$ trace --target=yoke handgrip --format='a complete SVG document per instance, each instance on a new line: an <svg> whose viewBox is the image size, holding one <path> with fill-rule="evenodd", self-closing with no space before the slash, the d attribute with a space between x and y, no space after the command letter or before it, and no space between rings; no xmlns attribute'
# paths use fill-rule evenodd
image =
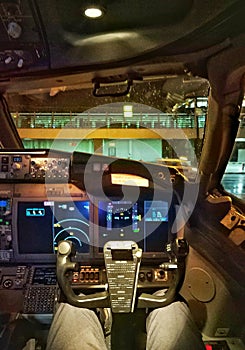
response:
<svg viewBox="0 0 245 350"><path fill-rule="evenodd" d="M182 276L184 272L184 270L181 274L182 269L181 271L178 267L176 270L175 279L173 283L168 289L166 293L167 294L161 295L163 296L158 295L143 293L138 297L138 302L137 307L140 308L158 308L166 306L170 304L174 301L176 297L176 293L178 289L180 281L182 280Z"/></svg>
<svg viewBox="0 0 245 350"><path fill-rule="evenodd" d="M61 241L59 243L57 257L57 262L56 269L58 282L60 287L62 291L66 297L68 303L74 306L82 308L92 308L109 307L109 295L107 291L100 292L89 295L77 295L74 293L66 275L68 271L72 271L77 270L77 263L72 262L70 258L72 254L72 243L68 241Z"/></svg>
<svg viewBox="0 0 245 350"><path fill-rule="evenodd" d="M174 241L169 243L166 248L169 256L170 263L164 264L163 268L174 268L175 272L175 278L165 295L162 296L158 295L142 293L138 298L138 303L137 308L158 308L166 306L172 303L176 298L180 288L184 279L185 271L185 261L187 254L188 256L189 248L187 242L184 238L182 239L177 239Z"/></svg>

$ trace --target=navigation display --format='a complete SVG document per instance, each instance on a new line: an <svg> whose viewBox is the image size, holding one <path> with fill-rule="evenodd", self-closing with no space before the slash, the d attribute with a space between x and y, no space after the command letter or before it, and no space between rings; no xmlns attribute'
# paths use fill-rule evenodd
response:
<svg viewBox="0 0 245 350"><path fill-rule="evenodd" d="M19 254L52 254L56 252L59 240L70 240L73 242L78 253L88 253L89 251L90 240L89 229L89 211L90 205L89 201L39 201L35 202L31 201L19 201L18 204L17 230L18 234L18 250Z"/></svg>
<svg viewBox="0 0 245 350"><path fill-rule="evenodd" d="M132 240L138 243L139 247L143 249L144 252L159 252L163 251L164 247L168 240L169 228L169 202L161 200L151 201L144 200L146 201L138 201L134 203L129 201L100 201L98 205L99 219L99 248L101 252L105 242L112 240Z"/></svg>

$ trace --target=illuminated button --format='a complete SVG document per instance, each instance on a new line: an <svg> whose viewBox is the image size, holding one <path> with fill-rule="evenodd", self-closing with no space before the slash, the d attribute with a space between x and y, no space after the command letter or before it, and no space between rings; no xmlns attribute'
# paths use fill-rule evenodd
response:
<svg viewBox="0 0 245 350"><path fill-rule="evenodd" d="M18 61L17 66L18 68L22 68L24 63L24 61L21 57Z"/></svg>
<svg viewBox="0 0 245 350"><path fill-rule="evenodd" d="M4 164L8 164L9 162L9 157L2 157L2 163Z"/></svg>
<svg viewBox="0 0 245 350"><path fill-rule="evenodd" d="M146 281L145 280L145 273L144 272L140 272L139 275L139 280L142 282Z"/></svg>
<svg viewBox="0 0 245 350"><path fill-rule="evenodd" d="M151 282L153 278L153 275L151 271L150 271L146 273L146 277L149 282Z"/></svg>
<svg viewBox="0 0 245 350"><path fill-rule="evenodd" d="M8 172L8 165L7 164L3 164L1 168L1 171L4 172Z"/></svg>
<svg viewBox="0 0 245 350"><path fill-rule="evenodd" d="M13 61L13 58L11 56L7 56L4 61L6 65L9 64Z"/></svg>
<svg viewBox="0 0 245 350"><path fill-rule="evenodd" d="M21 169L21 165L18 163L13 163L12 168L15 170L20 170Z"/></svg>
<svg viewBox="0 0 245 350"><path fill-rule="evenodd" d="M14 282L10 279L6 279L3 283L3 287L7 289L12 287L13 283Z"/></svg>

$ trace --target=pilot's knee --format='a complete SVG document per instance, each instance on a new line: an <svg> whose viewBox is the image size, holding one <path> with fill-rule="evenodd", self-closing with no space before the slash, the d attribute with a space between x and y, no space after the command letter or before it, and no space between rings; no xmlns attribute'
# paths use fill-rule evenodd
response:
<svg viewBox="0 0 245 350"><path fill-rule="evenodd" d="M185 302L177 301L165 307L153 310L149 315L146 322L147 336L147 349L158 349L160 346L165 349L173 350L182 349L180 350L188 349L191 343L195 344L195 349L205 349L201 336L194 321L193 320L189 309Z"/></svg>
<svg viewBox="0 0 245 350"><path fill-rule="evenodd" d="M191 315L190 311L187 305L183 302L178 301L164 307L156 309L151 312L147 318L146 323L147 334L151 336L151 333L157 334L157 333L165 337L166 336L176 337L176 336L181 334L183 331L190 332L198 332L197 327L194 322Z"/></svg>
<svg viewBox="0 0 245 350"><path fill-rule="evenodd" d="M187 319L192 319L191 316L189 309L186 303L180 301L176 301L164 307L156 309L151 312L147 318L147 326L151 323L153 322L161 326L162 322L162 320L167 320L165 321L169 323L168 324L172 323L172 322L176 324L176 322L186 322Z"/></svg>

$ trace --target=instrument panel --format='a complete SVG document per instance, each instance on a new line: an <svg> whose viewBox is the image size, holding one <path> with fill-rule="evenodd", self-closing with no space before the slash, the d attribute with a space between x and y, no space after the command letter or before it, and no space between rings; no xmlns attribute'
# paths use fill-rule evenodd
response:
<svg viewBox="0 0 245 350"><path fill-rule="evenodd" d="M56 261L59 242L68 240L73 243L76 253L72 258L78 265L78 269L68 274L69 283L77 293L84 291L89 292L105 290L108 283L104 259L103 248L109 241L135 241L142 252L142 264L138 272L137 289L152 289L167 288L171 285L174 274L159 264L169 259L165 249L167 242L177 234L172 232L173 224L176 215L175 211L178 200L173 191L169 191L167 184L172 185L169 175L161 168L153 166L150 172L141 163L130 161L131 180L136 180L135 186L140 188L136 198L130 195L135 192L131 181L129 195L122 197L122 189L128 176L125 170L128 164L102 156L93 156L93 161L88 154L71 155L67 153L41 150L5 151L0 153L0 260L2 267L0 271L0 292L7 305L0 304L2 310L37 314L51 314L58 296L58 288L56 276ZM104 181L106 189L112 189L111 193L100 193L94 183L89 183L94 191L86 191L84 176L86 171L90 181L95 175ZM157 176L159 181L164 185L162 189L155 192L151 189L152 174ZM113 180L111 174L117 174L120 178L120 182Z"/></svg>
<svg viewBox="0 0 245 350"><path fill-rule="evenodd" d="M109 199L99 200L86 194L70 184L68 188L72 189L73 195L59 194L59 185L52 185L53 193L47 197L46 184L23 184L19 185L9 184L0 184L0 261L5 262L54 262L58 244L62 240L68 240L72 241L77 252L78 259L103 259L103 245L110 240L132 240L136 241L146 257L161 257L164 253L164 248L170 237L175 208L168 197L155 199L139 198L136 202L127 200Z"/></svg>
<svg viewBox="0 0 245 350"><path fill-rule="evenodd" d="M78 259L103 259L103 247L108 240L132 240L138 243L143 252L144 257L152 257L162 256L166 244L170 239L172 227L175 216L175 207L178 202L173 190L167 186L172 185L170 176L165 168L145 166L141 163L133 161L126 165L127 160L120 160L102 156L93 156L86 154L71 154L57 151L37 150L10 151L6 150L0 152L0 262L54 262L59 241L64 240L72 241L77 251ZM132 179L127 187L130 191L122 198L124 184L121 179L128 177L125 168L130 164L130 174ZM162 190L155 191L152 187L154 173L161 175L159 181L164 185ZM113 182L113 175L120 175L120 183ZM86 189L86 175L90 182ZM112 192L108 193L102 192L103 188ZM98 168L98 164L107 164ZM137 194L133 188L139 188ZM143 187L138 185L144 183Z"/></svg>

